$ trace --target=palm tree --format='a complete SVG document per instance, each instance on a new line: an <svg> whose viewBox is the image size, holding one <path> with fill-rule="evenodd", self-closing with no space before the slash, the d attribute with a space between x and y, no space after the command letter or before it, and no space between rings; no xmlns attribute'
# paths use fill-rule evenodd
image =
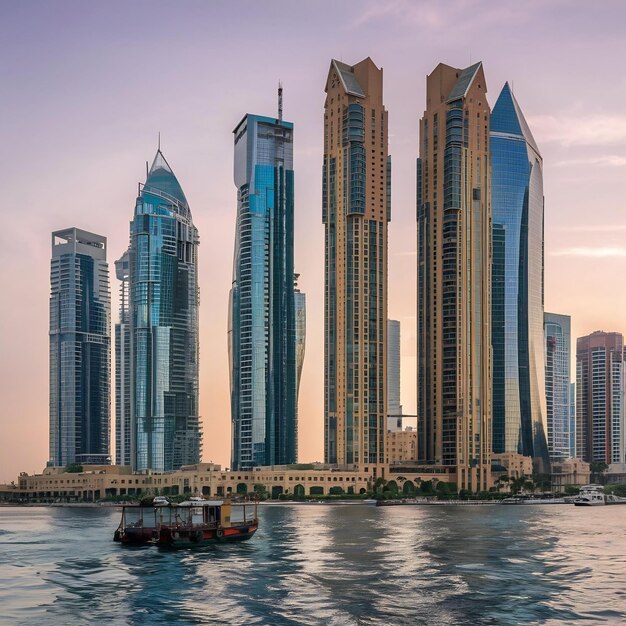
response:
<svg viewBox="0 0 626 626"><path fill-rule="evenodd" d="M603 462L594 461L590 463L591 481L593 482L597 482L601 484L605 484L606 480L605 473L608 469L608 465Z"/></svg>

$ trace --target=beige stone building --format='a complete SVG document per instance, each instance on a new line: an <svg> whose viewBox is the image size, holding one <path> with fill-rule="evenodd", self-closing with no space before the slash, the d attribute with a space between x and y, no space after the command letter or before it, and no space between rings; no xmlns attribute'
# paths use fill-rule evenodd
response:
<svg viewBox="0 0 626 626"><path fill-rule="evenodd" d="M526 476L531 477L533 473L533 461L532 457L522 455L515 453L494 453L492 457L492 462L495 466L499 465L504 468L506 475L513 479L519 478Z"/></svg>
<svg viewBox="0 0 626 626"><path fill-rule="evenodd" d="M440 64L427 78L427 104L420 125L420 153L417 172L417 354L418 384L417 394L418 432L418 458L421 463L455 467L457 486L475 491L490 488L491 414L491 306L490 300L491 262L490 152L489 141L490 108L486 96L486 85L482 62L463 70Z"/></svg>
<svg viewBox="0 0 626 626"><path fill-rule="evenodd" d="M345 469L333 468L320 464L307 464L301 469L291 466L260 467L250 471L227 471L213 463L202 463L185 467L173 472L133 474L128 466L92 466L86 471L79 473L65 473L62 468L46 468L42 474L32 475L22 473L14 485L0 485L0 500L14 500L48 502L96 501L111 496L136 495L140 493L166 495L188 494L194 496L220 497L238 494L252 494L255 490L255 486L262 485L270 498L277 498L282 494L293 494L304 497L334 493L363 494L373 490L375 478L371 469ZM388 468L386 475L389 480L395 480L400 484L411 479L416 485L421 480L449 481L448 475L433 468L418 468L406 463L402 466Z"/></svg>
<svg viewBox="0 0 626 626"><path fill-rule="evenodd" d="M387 318L387 226L390 219L390 159L388 153L388 122L383 100L383 72L368 58L353 66L335 60L331 62L325 89L323 183L322 197L325 234L325 462L368 467L374 476L382 476L385 460L385 440L387 428L386 353Z"/></svg>
<svg viewBox="0 0 626 626"><path fill-rule="evenodd" d="M552 486L553 490L560 491L569 486L582 486L590 483L590 464L579 459L571 458L561 462L553 462L551 467L552 471Z"/></svg>
<svg viewBox="0 0 626 626"><path fill-rule="evenodd" d="M387 459L389 464L395 464L405 462L411 462L415 463L417 460L417 431L411 427L407 427L404 431L388 431L387 436L387 447L386 445Z"/></svg>

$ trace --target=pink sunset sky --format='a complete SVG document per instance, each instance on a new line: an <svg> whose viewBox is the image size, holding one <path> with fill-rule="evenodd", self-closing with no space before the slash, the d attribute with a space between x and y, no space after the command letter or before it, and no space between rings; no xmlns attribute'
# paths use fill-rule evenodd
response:
<svg viewBox="0 0 626 626"><path fill-rule="evenodd" d="M274 116L278 79L284 86L284 118L295 123L296 220L296 269L307 298L307 344L300 398L300 461L323 459L323 285L324 249L321 210L322 123L325 81L331 57L353 64L368 56L384 71L385 104L389 112L389 149L393 159L392 216L389 238L389 316L402 324L402 401L407 412L415 412L415 164L418 142L418 121L425 107L425 78L440 61L460 68L482 59L492 107L505 81L511 83L544 157L545 225L545 304L548 311L572 315L573 338L598 329L626 332L626 290L621 282L626 266L626 112L626 4L617 0L598 3L557 0L501 2L451 0L447 2L391 1L294 2L33 1L0 3L0 482L14 480L20 471L41 472L48 457L48 320L50 231L75 226L107 236L111 279L113 323L117 318L117 287L113 263L126 248L138 182L145 179L145 161L153 159L160 130L162 149L186 193L201 239L199 277L201 292L201 411L204 427L204 460L230 465L230 415L226 332L237 197L232 177L233 129L246 112Z"/></svg>

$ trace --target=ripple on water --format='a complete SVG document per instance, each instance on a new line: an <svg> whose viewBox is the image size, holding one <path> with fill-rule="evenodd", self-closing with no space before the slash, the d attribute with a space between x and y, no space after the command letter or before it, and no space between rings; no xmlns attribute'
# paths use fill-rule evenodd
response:
<svg viewBox="0 0 626 626"><path fill-rule="evenodd" d="M66 625L70 616L73 624L245 624L286 626L291 624L370 625L405 624L508 624L621 623L626 621L626 597L622 573L626 555L623 514L617 506L601 512L564 507L314 507L288 506L260 508L261 526L251 542L174 552L151 549L124 549L110 540L119 512L100 509L0 509L0 604L6 623L22 626L33 624Z"/></svg>

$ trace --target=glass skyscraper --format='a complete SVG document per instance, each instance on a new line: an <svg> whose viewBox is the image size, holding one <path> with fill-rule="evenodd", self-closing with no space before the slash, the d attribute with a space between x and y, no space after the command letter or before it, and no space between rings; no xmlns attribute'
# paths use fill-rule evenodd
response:
<svg viewBox="0 0 626 626"><path fill-rule="evenodd" d="M179 183L159 148L147 177L146 183L140 187L131 228L129 255L129 297L131 344L131 465L135 471L169 471L184 465L200 462L201 434L198 411L198 313L199 297L197 271L198 232L193 223L189 205Z"/></svg>
<svg viewBox="0 0 626 626"><path fill-rule="evenodd" d="M304 350L305 315L303 294L296 290L294 268L294 205L293 124L283 120L279 112L279 119L247 114L234 130L234 178L237 189L237 209L233 277L229 303L229 346L232 434L231 467L236 470L248 469L255 466L291 464L297 461L297 410L298 390Z"/></svg>
<svg viewBox="0 0 626 626"><path fill-rule="evenodd" d="M68 464L110 464L110 290L105 237L75 228L52 232L50 316L50 433L49 466L64 466Z"/></svg>
<svg viewBox="0 0 626 626"><path fill-rule="evenodd" d="M420 157L417 163L417 367L418 459L421 463L443 466L449 471L460 489L482 490L491 487L491 229L491 194L489 130L490 110L486 97L487 88L482 62L463 69L439 64L427 78L427 107L420 123Z"/></svg>
<svg viewBox="0 0 626 626"><path fill-rule="evenodd" d="M131 342L129 296L129 289L130 267L128 250L115 262L116 276L120 282L119 297L119 319L115 326L115 419L116 465L131 465L131 386L130 382L131 370Z"/></svg>
<svg viewBox="0 0 626 626"><path fill-rule="evenodd" d="M571 353L571 320L570 316L544 312L545 353L546 358L545 381L547 428L547 442L551 461L562 461L566 459L575 457L575 420L572 420L571 403L573 401L570 369Z"/></svg>
<svg viewBox="0 0 626 626"><path fill-rule="evenodd" d="M367 466L375 477L384 471L387 424L387 295L388 223L391 218L391 161L388 152L388 117L383 98L383 72L369 57L353 66L335 60L331 61L325 88L323 184L322 191L322 218L325 228L325 291L324 402L325 463Z"/></svg>
<svg viewBox="0 0 626 626"><path fill-rule="evenodd" d="M545 371L543 317L543 243L544 211L542 157L518 104L507 83L502 90L491 115L490 136L492 176L492 237L493 255L492 278L493 420L493 451L497 453L518 453L532 457L536 471L549 472L549 458L546 434Z"/></svg>

